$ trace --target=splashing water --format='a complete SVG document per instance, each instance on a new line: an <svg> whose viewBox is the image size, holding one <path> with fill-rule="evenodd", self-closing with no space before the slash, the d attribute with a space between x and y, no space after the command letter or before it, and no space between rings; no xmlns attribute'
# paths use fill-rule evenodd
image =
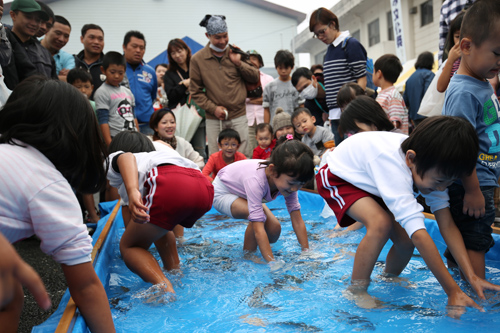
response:
<svg viewBox="0 0 500 333"><path fill-rule="evenodd" d="M128 270L121 259L117 245L115 246L110 269L108 294L117 331L122 332L181 332L296 332L407 331L417 332L440 331L469 332L473 330L493 330L500 327L500 295L488 293L489 300L478 303L486 309L485 314L469 308L459 321L446 316L446 295L417 252L399 278L383 276L384 259L391 244L386 245L374 270L368 293L377 301L374 309L364 309L357 306L345 292L349 284L356 247L364 234L363 230L343 234L333 238L329 237L335 224L335 218L326 219L319 216L323 207L321 203L307 207L301 200L302 212L308 231L311 250L301 252L287 212L281 198L268 205L282 222L282 237L271 247L278 262L272 265L260 263L260 252L245 255L242 250L246 221L229 219L211 211L191 228L185 230L184 240L178 247L181 263L181 272L164 272L175 288L175 294L165 293L161 286L152 286ZM487 276L492 283L500 283L500 262L488 260L487 265ZM477 301L473 293L462 281L459 286ZM443 243L436 242L440 252L444 250ZM460 281L458 272L452 271L455 280ZM150 249L156 258L160 260L155 249ZM120 234L113 237L119 243ZM253 256L254 260L246 259Z"/></svg>

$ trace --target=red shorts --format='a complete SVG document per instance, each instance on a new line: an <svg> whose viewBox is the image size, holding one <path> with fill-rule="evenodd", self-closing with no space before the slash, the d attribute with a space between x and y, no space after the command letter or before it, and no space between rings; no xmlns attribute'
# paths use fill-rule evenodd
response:
<svg viewBox="0 0 500 333"><path fill-rule="evenodd" d="M214 195L214 189L212 185L200 171L193 169L171 165L161 165L151 170L144 184L147 194L143 199L144 205L148 206L151 223L167 230L172 230L178 223L184 227L191 228L198 219L211 209Z"/></svg>
<svg viewBox="0 0 500 333"><path fill-rule="evenodd" d="M329 171L328 165L324 165L319 171L316 177L318 192L326 201L329 206L333 211L336 217L338 222L341 227L346 227L356 222L356 221L346 214L347 210L358 200L364 197L371 197L381 205L386 210L386 206L382 199L367 192L338 177Z"/></svg>

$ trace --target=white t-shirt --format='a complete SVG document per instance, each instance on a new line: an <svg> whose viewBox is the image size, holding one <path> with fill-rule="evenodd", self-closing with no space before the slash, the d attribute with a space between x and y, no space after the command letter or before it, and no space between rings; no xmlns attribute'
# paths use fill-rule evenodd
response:
<svg viewBox="0 0 500 333"><path fill-rule="evenodd" d="M144 184L151 170L161 164L170 164L182 167L194 169L201 172L198 166L193 162L181 156L179 153L172 149L165 146L167 150L148 152L150 153L138 153L134 154L137 165L139 181L139 187L142 197L146 196ZM113 158L117 155L123 153L123 151L119 151L111 154L109 157L110 165L107 176L111 186L118 188L118 192L122 200L122 205L128 205L128 195L121 174L113 168Z"/></svg>
<svg viewBox="0 0 500 333"><path fill-rule="evenodd" d="M29 237L35 234L41 239L41 250L45 253L52 256L56 262L68 265L74 265L91 261L92 241L84 224L80 206L71 187L65 178L41 152L30 146L16 141L26 147L8 144L0 144L0 155L2 159L0 166L0 232L12 243Z"/></svg>
<svg viewBox="0 0 500 333"><path fill-rule="evenodd" d="M417 203L413 189L413 180L411 172L405 161L405 156L401 149L401 143L408 137L403 134L389 132L376 131L358 133L345 140L331 152L327 153L323 157L332 173L359 188L381 198L410 237L416 230L425 229L423 207ZM434 212L449 206L449 198L447 190L442 192L436 191L423 195L432 212Z"/></svg>

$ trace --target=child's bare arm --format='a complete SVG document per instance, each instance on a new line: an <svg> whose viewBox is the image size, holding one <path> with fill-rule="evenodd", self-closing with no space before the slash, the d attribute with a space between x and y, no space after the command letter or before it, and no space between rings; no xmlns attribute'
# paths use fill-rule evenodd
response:
<svg viewBox="0 0 500 333"><path fill-rule="evenodd" d="M270 111L269 107L265 107L264 110L264 123L270 123Z"/></svg>
<svg viewBox="0 0 500 333"><path fill-rule="evenodd" d="M275 259L272 252L267 233L265 229L264 224L263 222L248 222L252 224L253 229L256 241L259 248L263 257L267 262L275 260Z"/></svg>
<svg viewBox="0 0 500 333"><path fill-rule="evenodd" d="M309 249L307 231L305 224L301 215L300 210L295 210L290 213L291 221L292 221L292 225L298 241L301 246L302 250L304 250Z"/></svg>
<svg viewBox="0 0 500 333"><path fill-rule="evenodd" d="M41 279L31 266L28 265L18 254L7 239L0 233L0 256L2 259L0 263L0 308L3 308L11 302L15 296L15 284L20 283L28 289L33 295L39 306L46 310L50 309L51 302L44 285Z"/></svg>
<svg viewBox="0 0 500 333"><path fill-rule="evenodd" d="M485 202L484 197L480 189L479 182L477 177L476 170L475 168L470 176L466 176L461 178L462 183L465 191L464 197L463 208L463 213L478 218L485 215Z"/></svg>
<svg viewBox="0 0 500 333"><path fill-rule="evenodd" d="M118 156L117 164L125 186L129 200L129 208L132 220L138 223L144 223L149 221L149 216L147 213L147 208L142 201L142 196L139 190L138 177L138 171L135 156L131 153L125 153Z"/></svg>
<svg viewBox="0 0 500 333"><path fill-rule="evenodd" d="M468 255L461 235L452 218L449 208L445 208L440 210L439 210L434 213L441 233L450 251L467 280L471 285L481 299L485 299L483 291L484 289L500 291L500 286L492 284L480 278L475 274Z"/></svg>
<svg viewBox="0 0 500 333"><path fill-rule="evenodd" d="M461 56L460 51L459 44L456 44L450 49L448 59L443 68L440 76L437 83L437 89L440 93L445 92L449 84L451 77L453 65L456 60Z"/></svg>
<svg viewBox="0 0 500 333"><path fill-rule="evenodd" d="M449 273L444 264L435 245L430 236L425 229L420 229L413 233L411 239L429 268L443 288L448 297L448 305L461 306L470 306L479 309L483 309L478 305L460 289Z"/></svg>
<svg viewBox="0 0 500 333"><path fill-rule="evenodd" d="M100 125L101 132L105 141L106 145L109 146L112 140L110 133L110 129L108 124L106 123Z"/></svg>
<svg viewBox="0 0 500 333"><path fill-rule="evenodd" d="M65 275L69 290L72 297L83 316L91 332L115 332L114 326L107 296L103 286L101 282L97 276L91 263L87 262L81 264L70 266L62 264L62 268Z"/></svg>

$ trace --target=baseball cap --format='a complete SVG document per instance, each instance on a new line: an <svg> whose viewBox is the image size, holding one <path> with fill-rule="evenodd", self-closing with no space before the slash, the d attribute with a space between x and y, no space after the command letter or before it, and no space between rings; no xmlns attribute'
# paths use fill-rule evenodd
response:
<svg viewBox="0 0 500 333"><path fill-rule="evenodd" d="M256 56L259 60L261 64L261 67L265 66L264 65L262 56L255 50L249 50L248 52L247 50L247 54L250 56L251 55Z"/></svg>
<svg viewBox="0 0 500 333"><path fill-rule="evenodd" d="M47 13L43 11L42 10L40 5L34 0L14 0L11 5L11 10L14 11L19 11L27 13L38 13L43 21L48 21L49 17Z"/></svg>

